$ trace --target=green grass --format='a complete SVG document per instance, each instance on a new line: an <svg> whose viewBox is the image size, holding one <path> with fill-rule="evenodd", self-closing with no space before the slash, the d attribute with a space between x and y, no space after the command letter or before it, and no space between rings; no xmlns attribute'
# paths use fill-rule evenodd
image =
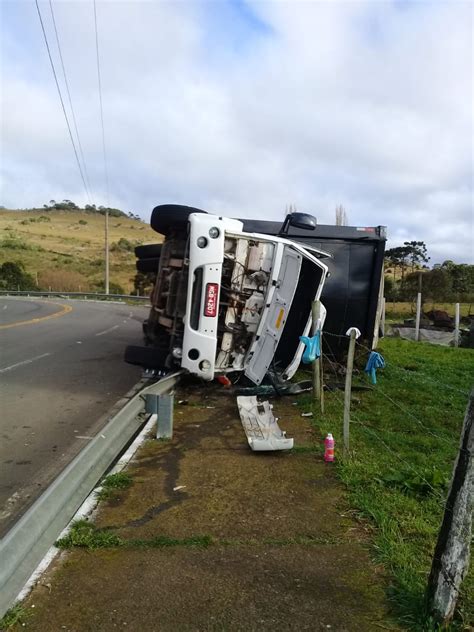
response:
<svg viewBox="0 0 474 632"><path fill-rule="evenodd" d="M108 548L135 548L139 549L148 548L188 547L193 548L206 548L214 543L212 537L208 535L198 535L185 538L173 538L166 536L156 536L150 539L125 539L115 534L109 529L102 529L95 527L95 525L86 520L78 520L72 526L69 532L65 537L60 539L55 543L58 548L63 549L81 548L91 550Z"/></svg>
<svg viewBox="0 0 474 632"><path fill-rule="evenodd" d="M119 472L108 476L102 481L101 488L97 496L101 501L109 498L115 496L117 491L126 489L131 486L133 480L131 476L125 472Z"/></svg>
<svg viewBox="0 0 474 632"><path fill-rule="evenodd" d="M11 628L16 625L22 625L26 624L27 620L32 614L24 608L21 604L17 604L9 609L0 621L0 630L2 631Z"/></svg>
<svg viewBox="0 0 474 632"><path fill-rule="evenodd" d="M336 440L337 472L349 491L350 501L362 518L374 524L373 554L377 561L383 564L390 578L389 595L393 608L401 623L414 630L432 630L434 624L426 617L424 594L433 551L443 514L445 498L457 451L462 423L474 372L474 351L467 349L452 349L394 339L386 339L381 342L379 351L384 355L387 367L378 371L378 384L371 390L356 393L360 403L351 406L350 457L342 461L343 392L339 391L325 393L326 411L323 418L315 405L313 419L307 418L323 436L332 431ZM455 627L462 629L474 624L474 575L472 568L463 585ZM354 385L368 383L368 377L362 372L369 351L358 347L357 362L360 370L354 377ZM298 401L306 411L311 404L311 396L304 396ZM331 367L326 366L326 380L331 381Z"/></svg>

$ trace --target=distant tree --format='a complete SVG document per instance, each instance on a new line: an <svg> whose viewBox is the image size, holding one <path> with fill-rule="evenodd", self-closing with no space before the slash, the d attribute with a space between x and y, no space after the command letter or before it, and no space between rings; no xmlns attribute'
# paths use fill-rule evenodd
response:
<svg viewBox="0 0 474 632"><path fill-rule="evenodd" d="M336 221L336 225L339 226L344 226L348 225L348 217L345 208L341 205L337 205L335 211Z"/></svg>
<svg viewBox="0 0 474 632"><path fill-rule="evenodd" d="M77 209L78 207L75 203L70 200L66 199L62 201L65 208L73 209Z"/></svg>
<svg viewBox="0 0 474 632"><path fill-rule="evenodd" d="M440 302L448 299L452 289L452 282L448 273L441 268L436 268L424 273L422 279L422 292L425 297Z"/></svg>
<svg viewBox="0 0 474 632"><path fill-rule="evenodd" d="M391 277L386 275L384 279L384 294L386 299L392 301L396 300L396 289L394 281Z"/></svg>
<svg viewBox="0 0 474 632"><path fill-rule="evenodd" d="M464 297L466 301L471 299L474 294L474 265L462 264L457 264L450 260L446 260L441 265L440 269L445 271L449 276L451 280L453 297L456 300L460 300Z"/></svg>
<svg viewBox="0 0 474 632"><path fill-rule="evenodd" d="M411 271L415 271L415 267L428 262L430 258L427 255L427 249L426 244L422 241L404 241L405 253L405 258L409 260L411 264Z"/></svg>

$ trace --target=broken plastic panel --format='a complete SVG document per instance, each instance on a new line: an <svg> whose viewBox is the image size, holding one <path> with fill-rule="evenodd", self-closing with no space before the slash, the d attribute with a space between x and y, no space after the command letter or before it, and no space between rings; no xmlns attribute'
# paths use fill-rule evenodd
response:
<svg viewBox="0 0 474 632"><path fill-rule="evenodd" d="M287 438L286 433L279 428L278 419L273 416L271 404L267 401L259 403L256 396L238 396L237 402L241 419L242 425L246 434L250 448L255 451L265 451L288 450L293 448L293 438Z"/></svg>

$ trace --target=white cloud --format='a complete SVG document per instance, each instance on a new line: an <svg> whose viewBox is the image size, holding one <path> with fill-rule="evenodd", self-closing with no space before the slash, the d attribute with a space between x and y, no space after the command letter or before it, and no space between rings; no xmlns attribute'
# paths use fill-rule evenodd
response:
<svg viewBox="0 0 474 632"><path fill-rule="evenodd" d="M343 202L354 225L388 224L391 240L424 239L435 262L444 259L472 260L473 103L472 6L466 2L248 2L243 11L237 2L98 2L106 130L111 187L110 203L147 217L154 204L168 201L185 203L235 215L280 218L288 202L315 213L321 223L334 223L334 206ZM28 3L10 3L4 19L2 149L2 204L23 207L62 197L85 202L35 14ZM105 203L95 60L92 5L88 2L55 2L56 15L91 183L98 203ZM54 44L47 4L41 3L53 49Z"/></svg>

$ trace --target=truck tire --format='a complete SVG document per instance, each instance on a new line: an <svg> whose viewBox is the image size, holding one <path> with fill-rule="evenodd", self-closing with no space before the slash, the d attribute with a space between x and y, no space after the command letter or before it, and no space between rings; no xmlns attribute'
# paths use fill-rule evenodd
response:
<svg viewBox="0 0 474 632"><path fill-rule="evenodd" d="M159 244L152 244L142 245L136 246L134 252L137 259L160 258L163 244Z"/></svg>
<svg viewBox="0 0 474 632"><path fill-rule="evenodd" d="M206 211L196 208L182 205L170 204L156 206L153 210L150 222L152 229L161 234L166 236L172 232L176 232L183 231L186 227L189 215L193 213L206 213Z"/></svg>
<svg viewBox="0 0 474 632"><path fill-rule="evenodd" d="M159 256L154 258L138 259L136 262L136 267L137 271L145 274L150 273L157 273L160 260Z"/></svg>
<svg viewBox="0 0 474 632"><path fill-rule="evenodd" d="M166 361L168 353L166 351L152 347L136 346L130 345L125 348L124 361L130 364L141 366L147 369L161 369L166 368Z"/></svg>

